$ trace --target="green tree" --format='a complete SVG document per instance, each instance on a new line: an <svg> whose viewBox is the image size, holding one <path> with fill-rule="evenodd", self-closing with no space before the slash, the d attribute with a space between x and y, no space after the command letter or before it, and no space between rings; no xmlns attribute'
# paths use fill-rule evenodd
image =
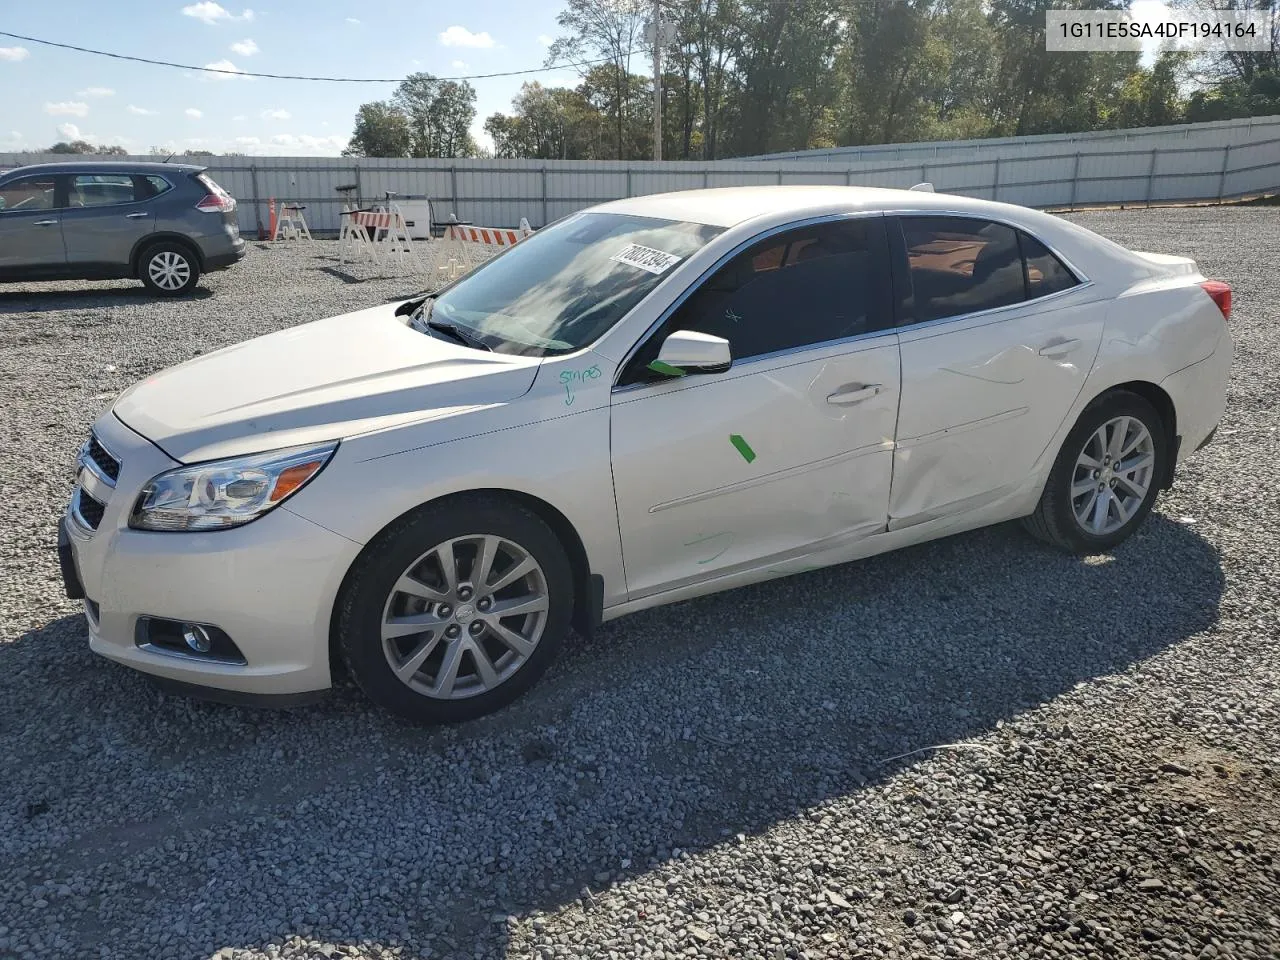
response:
<svg viewBox="0 0 1280 960"><path fill-rule="evenodd" d="M476 154L476 145L470 133L470 127L476 116L476 93L469 83L441 80L427 73L415 73L406 78L398 87L391 101L405 116L409 135L409 154L414 157L470 157Z"/></svg>
<svg viewBox="0 0 1280 960"><path fill-rule="evenodd" d="M360 106L356 115L353 134L343 154L347 156L378 157L405 157L410 155L410 135L407 115L400 107L390 102L383 101L367 103Z"/></svg>

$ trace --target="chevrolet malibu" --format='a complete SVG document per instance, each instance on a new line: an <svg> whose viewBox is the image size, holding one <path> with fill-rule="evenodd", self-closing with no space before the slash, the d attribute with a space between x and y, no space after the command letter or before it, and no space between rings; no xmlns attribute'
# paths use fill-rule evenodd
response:
<svg viewBox="0 0 1280 960"><path fill-rule="evenodd" d="M843 187L760 187L682 192L605 203L554 223L432 295L308 323L196 358L134 385L98 419L78 458L78 480L58 538L68 595L85 600L91 649L173 688L236 703L296 704L323 694L341 663L376 703L417 721L456 721L493 711L525 692L550 665L571 627L583 632L628 613L1019 518L1034 536L1077 554L1107 551L1135 532L1186 457L1209 442L1223 411L1233 344L1227 325L1232 291L1184 257L1130 251L1075 224L1021 207L929 192Z"/></svg>

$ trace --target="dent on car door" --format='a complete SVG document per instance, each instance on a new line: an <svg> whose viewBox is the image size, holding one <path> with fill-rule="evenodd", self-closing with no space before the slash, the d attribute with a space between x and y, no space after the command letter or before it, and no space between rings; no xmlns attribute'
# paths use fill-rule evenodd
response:
<svg viewBox="0 0 1280 960"><path fill-rule="evenodd" d="M896 269L910 279L900 332L903 386L889 515L891 530L978 508L1014 492L1026 480L1076 400L1099 350L1104 313L1085 282L1039 241L1012 227L972 217L904 217L889 226Z"/></svg>
<svg viewBox="0 0 1280 960"><path fill-rule="evenodd" d="M61 214L57 178L49 173L16 178L0 186L0 273L16 277L43 272L52 272L65 268L65 252L61 229Z"/></svg>
<svg viewBox="0 0 1280 960"><path fill-rule="evenodd" d="M883 218L878 216L816 224L772 235L738 254L699 285L641 346L623 369L612 396L611 451L628 589L633 599L797 555L883 531L886 517L899 380L897 339L891 328ZM649 370L667 336L680 329L727 338L735 361L729 371L670 377Z"/></svg>

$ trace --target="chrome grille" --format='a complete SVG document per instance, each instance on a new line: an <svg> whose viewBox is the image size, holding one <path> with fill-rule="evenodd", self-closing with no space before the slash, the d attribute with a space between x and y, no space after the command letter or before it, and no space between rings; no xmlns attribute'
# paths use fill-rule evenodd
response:
<svg viewBox="0 0 1280 960"><path fill-rule="evenodd" d="M91 435L86 452L87 456L99 467L102 472L113 481L118 480L120 465L119 461L106 450L96 436Z"/></svg>
<svg viewBox="0 0 1280 960"><path fill-rule="evenodd" d="M76 510L79 516L91 530L96 530L100 524L104 513L105 505L91 496L84 489L79 489L77 495Z"/></svg>

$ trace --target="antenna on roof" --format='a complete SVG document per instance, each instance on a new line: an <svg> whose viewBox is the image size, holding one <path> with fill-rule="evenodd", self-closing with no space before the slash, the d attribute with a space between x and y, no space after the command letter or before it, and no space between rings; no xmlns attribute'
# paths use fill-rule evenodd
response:
<svg viewBox="0 0 1280 960"><path fill-rule="evenodd" d="M177 153L172 153L168 155L162 163L168 163Z"/></svg>
<svg viewBox="0 0 1280 960"><path fill-rule="evenodd" d="M915 185L910 188L910 191L921 192L925 192L934 193L934 188L932 182L923 182Z"/></svg>

